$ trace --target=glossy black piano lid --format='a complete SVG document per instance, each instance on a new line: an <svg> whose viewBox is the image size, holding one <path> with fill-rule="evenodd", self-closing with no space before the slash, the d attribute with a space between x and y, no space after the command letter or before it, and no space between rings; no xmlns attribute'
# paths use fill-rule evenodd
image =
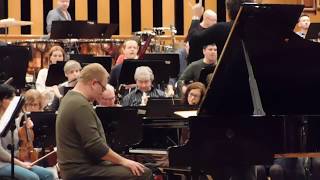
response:
<svg viewBox="0 0 320 180"><path fill-rule="evenodd" d="M228 114L245 114L249 115L253 113L253 108L248 80L248 73L240 40L241 38L244 42L249 55L253 70L257 83L263 108L267 115L282 114L290 115L295 114L319 114L320 90L320 63L319 59L320 45L317 43L302 39L292 31L303 9L302 5L251 5L245 5L229 41L225 46L225 53L220 55L220 59L205 98L199 110L199 115Z"/></svg>

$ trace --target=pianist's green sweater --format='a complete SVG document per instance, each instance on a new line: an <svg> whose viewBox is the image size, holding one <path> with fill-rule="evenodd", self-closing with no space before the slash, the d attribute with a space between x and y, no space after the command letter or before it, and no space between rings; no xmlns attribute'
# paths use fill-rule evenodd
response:
<svg viewBox="0 0 320 180"><path fill-rule="evenodd" d="M107 144L104 131L101 123L93 108L92 104L81 94L75 91L69 91L62 100L58 112L56 123L56 130L57 152L59 165L66 176L72 176L82 174L91 175L86 172L86 169L90 170L90 166L98 164L102 162L101 158L110 150Z"/></svg>

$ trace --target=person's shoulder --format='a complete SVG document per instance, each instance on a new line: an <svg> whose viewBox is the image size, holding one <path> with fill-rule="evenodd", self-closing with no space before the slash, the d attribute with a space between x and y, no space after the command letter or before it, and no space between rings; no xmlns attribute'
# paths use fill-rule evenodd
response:
<svg viewBox="0 0 320 180"><path fill-rule="evenodd" d="M67 94L63 97L62 101L63 101L67 103L72 105L73 107L78 106L88 105L88 102L84 96L79 93L72 90L68 91Z"/></svg>
<svg viewBox="0 0 320 180"><path fill-rule="evenodd" d="M44 69L40 69L38 73L39 74L47 74L48 73L48 69L46 68L42 68Z"/></svg>
<svg viewBox="0 0 320 180"><path fill-rule="evenodd" d="M191 63L190 62L190 66L196 66L200 64L203 64L203 58L200 59Z"/></svg>
<svg viewBox="0 0 320 180"><path fill-rule="evenodd" d="M51 9L48 13L48 15L50 15L58 13L58 11L55 7L54 9Z"/></svg>
<svg viewBox="0 0 320 180"><path fill-rule="evenodd" d="M155 91L159 96L163 96L164 97L165 96L165 92L157 88L154 88L153 91Z"/></svg>

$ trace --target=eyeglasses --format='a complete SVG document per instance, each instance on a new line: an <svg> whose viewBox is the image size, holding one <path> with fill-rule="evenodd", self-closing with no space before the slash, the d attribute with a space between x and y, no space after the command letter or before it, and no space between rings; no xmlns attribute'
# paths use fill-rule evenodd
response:
<svg viewBox="0 0 320 180"><path fill-rule="evenodd" d="M100 86L102 89L102 91L105 91L106 89L107 88L103 85L102 84L100 81L96 81Z"/></svg>
<svg viewBox="0 0 320 180"><path fill-rule="evenodd" d="M40 103L26 103L25 105L28 107L40 107L41 106Z"/></svg>
<svg viewBox="0 0 320 180"><path fill-rule="evenodd" d="M187 95L190 96L191 98L191 96L195 98L200 98L201 95L190 93Z"/></svg>

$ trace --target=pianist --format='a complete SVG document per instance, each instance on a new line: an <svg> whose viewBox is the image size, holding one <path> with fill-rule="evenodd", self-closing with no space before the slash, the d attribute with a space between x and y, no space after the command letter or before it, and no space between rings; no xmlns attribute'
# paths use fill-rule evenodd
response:
<svg viewBox="0 0 320 180"><path fill-rule="evenodd" d="M151 179L151 172L140 163L124 158L112 150L107 144L104 130L103 130L101 122L98 117L93 108L92 102L100 97L105 89L108 77L108 72L99 64L93 63L84 67L80 73L80 76L78 82L73 90L69 91L62 100L58 112L56 127L56 134L58 162L60 166L63 179L73 178L75 179L80 177L90 179L94 177L119 180L147 179Z"/></svg>
<svg viewBox="0 0 320 180"><path fill-rule="evenodd" d="M121 105L124 106L135 106L146 105L147 101L149 97L165 97L165 93L162 91L152 86L152 83L154 79L154 75L152 69L146 66L141 66L137 68L134 75L134 78L136 82L137 88L133 90L122 99L122 101Z"/></svg>

